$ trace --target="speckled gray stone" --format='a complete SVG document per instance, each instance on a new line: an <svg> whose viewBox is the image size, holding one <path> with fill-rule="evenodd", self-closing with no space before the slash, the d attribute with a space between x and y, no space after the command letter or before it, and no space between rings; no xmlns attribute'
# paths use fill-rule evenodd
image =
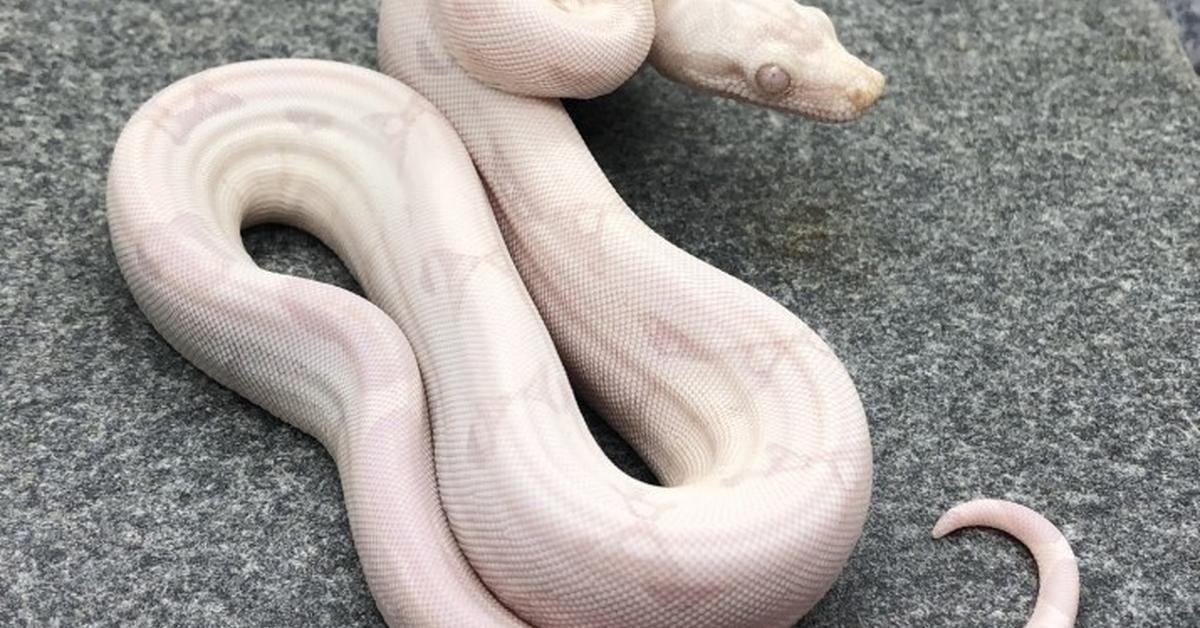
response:
<svg viewBox="0 0 1200 628"><path fill-rule="evenodd" d="M602 164L637 212L666 237L772 295L826 335L856 378L872 426L876 463L874 502L865 534L843 576L802 626L1018 626L1030 610L1037 581L1028 554L1002 534L973 530L933 543L928 530L944 507L980 495L1014 499L1041 510L1062 526L1081 559L1084 592L1079 626L1184 626L1200 618L1200 211L1196 147L1200 145L1200 86L1181 53L1175 26L1152 0L844 0L827 4L847 45L890 74L890 95L866 121L849 127L822 126L687 92L646 71L613 96L569 107ZM375 1L8 1L0 4L0 526L0 626L380 626L353 551L334 465L318 444L212 382L173 352L136 309L111 256L104 219L104 183L109 152L126 117L158 88L201 69L242 59L287 56L322 57L374 67ZM294 231L258 227L245 238L257 259L272 268L353 285L328 252ZM597 427L613 456L636 471L628 453Z"/></svg>
<svg viewBox="0 0 1200 628"><path fill-rule="evenodd" d="M1160 0L1172 18L1178 23L1183 46L1197 72L1200 72L1200 0Z"/></svg>

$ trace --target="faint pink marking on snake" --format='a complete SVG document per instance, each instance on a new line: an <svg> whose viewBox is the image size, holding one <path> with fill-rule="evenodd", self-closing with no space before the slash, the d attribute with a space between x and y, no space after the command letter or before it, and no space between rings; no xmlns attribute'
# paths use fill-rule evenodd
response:
<svg viewBox="0 0 1200 628"><path fill-rule="evenodd" d="M420 282L423 290L430 296L440 297L447 295L453 296L456 312L461 306L462 302L469 291L463 289L464 285L482 264L498 262L498 254L504 253L497 249L481 255L459 252L449 248L439 248L428 252L420 262Z"/></svg>
<svg viewBox="0 0 1200 628"><path fill-rule="evenodd" d="M306 134L331 127L333 123L333 117L326 113L313 109L290 108L285 111L284 115L285 119L297 126L300 130Z"/></svg>
<svg viewBox="0 0 1200 628"><path fill-rule="evenodd" d="M586 204L581 207L568 218L574 223L574 228L583 236L581 240L587 244L588 254L581 256L585 268L593 277L602 278L611 275L614 266L611 262L611 252L612 239L607 226L611 216L606 207L592 204Z"/></svg>
<svg viewBox="0 0 1200 628"><path fill-rule="evenodd" d="M682 572L684 567L658 532L659 522L666 513L678 506L673 503L658 503L648 499L637 491L626 491L613 487L624 503L626 510L633 519L631 523L596 544L601 545L615 538L615 546L619 547L636 540L644 540L653 545L658 554L658 558L665 560L665 571L677 573ZM725 590L716 584L676 583L660 578L647 578L642 583L642 588L650 597L669 610L721 593Z"/></svg>
<svg viewBox="0 0 1200 628"><path fill-rule="evenodd" d="M743 345L742 352L746 360L747 365L753 373L765 379L770 379L778 368L779 364L787 358L794 350L796 339L785 337L773 337L757 342L750 342Z"/></svg>
<svg viewBox="0 0 1200 628"><path fill-rule="evenodd" d="M221 113L235 109L245 104L243 99L237 95L221 92L214 88L203 77L193 81L192 104L186 108L175 112L164 110L161 115L153 119L153 123L171 137L177 145L182 145L195 128L205 121Z"/></svg>
<svg viewBox="0 0 1200 628"><path fill-rule="evenodd" d="M520 390L518 394L526 401L541 403L554 412L561 413L569 407L573 399L570 394L570 388L564 388L565 382L556 376L558 371L548 364L543 364Z"/></svg>
<svg viewBox="0 0 1200 628"><path fill-rule="evenodd" d="M684 358L699 360L705 359L706 353L705 349L697 343L693 337L657 316L651 316L642 326L650 347L661 357L673 359Z"/></svg>
<svg viewBox="0 0 1200 628"><path fill-rule="evenodd" d="M728 489L739 485L750 479L768 479L783 473L806 470L819 458L812 456L799 454L791 449L776 443L771 443L764 448L766 463L761 469L748 468L739 473L724 479L720 484Z"/></svg>
<svg viewBox="0 0 1200 628"><path fill-rule="evenodd" d="M374 130L381 134L386 142L396 154L403 155L407 153L409 136L417 120L425 114L436 114L419 98L410 98L399 111L387 111L369 114L363 117L363 121Z"/></svg>
<svg viewBox="0 0 1200 628"><path fill-rule="evenodd" d="M656 526L663 515L678 506L673 503L656 503L639 494L635 490L625 491L614 485L613 489L621 499L627 513L631 519L630 523L602 538L595 541L590 551L597 551L615 538L615 545L620 546L634 539L641 538L653 544L669 558L668 551L658 534Z"/></svg>

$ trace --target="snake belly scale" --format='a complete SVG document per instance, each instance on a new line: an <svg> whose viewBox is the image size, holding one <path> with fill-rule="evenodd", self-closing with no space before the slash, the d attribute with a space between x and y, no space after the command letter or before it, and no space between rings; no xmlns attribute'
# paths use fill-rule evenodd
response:
<svg viewBox="0 0 1200 628"><path fill-rule="evenodd" d="M806 613L833 584L862 531L871 491L871 450L863 409L848 374L830 348L797 317L761 293L670 245L637 219L606 179L556 100L528 90L553 78L491 76L498 69L467 57L472 46L505 41L477 26L493 5L514 12L521 2L383 1L379 48L384 74L322 60L249 61L208 70L172 85L144 104L121 133L109 170L109 228L119 265L141 309L170 344L213 378L321 441L337 462L356 544L371 591L389 625L785 626ZM629 0L642 9L609 14L598 1L536 6L518 23L558 45L555 22L573 11L614 30L634 58L600 58L577 83L589 94L611 90L647 58L666 75L728 96L830 120L852 119L877 99L883 80L839 47L819 51L847 70L845 81L804 68L805 60L779 58L749 69L743 86L683 62L663 17L678 8ZM370 301L330 285L260 270L241 245L241 229L260 222L287 223L315 234L346 262ZM575 404L575 393L599 410L645 459L664 486L645 485L617 471L592 439ZM971 512L941 526L995 524L1002 516ZM805 97L799 83L820 87Z"/></svg>

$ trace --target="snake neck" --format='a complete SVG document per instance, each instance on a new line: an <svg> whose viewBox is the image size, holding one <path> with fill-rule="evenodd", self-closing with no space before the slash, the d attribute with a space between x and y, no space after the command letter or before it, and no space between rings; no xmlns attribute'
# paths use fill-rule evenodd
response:
<svg viewBox="0 0 1200 628"><path fill-rule="evenodd" d="M481 83L514 94L537 97L590 98L611 92L627 80L642 64L650 49L655 31L654 6L644 0L517 2L509 0L445 0L431 4L433 21L445 47L464 70ZM522 24L519 36L510 28L497 27L504 24Z"/></svg>

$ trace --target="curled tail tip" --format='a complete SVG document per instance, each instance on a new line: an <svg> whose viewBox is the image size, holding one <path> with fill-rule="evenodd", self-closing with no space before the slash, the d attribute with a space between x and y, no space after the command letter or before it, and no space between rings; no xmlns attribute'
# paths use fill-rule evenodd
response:
<svg viewBox="0 0 1200 628"><path fill-rule="evenodd" d="M939 538L965 527L990 527L1006 532L1032 549L1065 541L1064 537L1056 526L1039 513L1023 505L1009 501L993 499L978 499L959 504L948 510L938 519L933 529L933 538Z"/></svg>
<svg viewBox="0 0 1200 628"><path fill-rule="evenodd" d="M953 509L944 513L936 522L932 530L932 538L936 540L941 538L963 527L958 520L958 516Z"/></svg>
<svg viewBox="0 0 1200 628"><path fill-rule="evenodd" d="M1037 563L1040 584L1037 602L1027 628L1068 628L1073 625L1077 614L1080 586L1077 560L1066 538L1056 526L1039 513L1025 506L1004 500L980 499L959 504L945 512L934 525L932 535L934 539L939 539L963 527L990 527L1003 531L1015 538L1029 549Z"/></svg>
<svg viewBox="0 0 1200 628"><path fill-rule="evenodd" d="M1003 511L1011 509L1029 510L1015 503L991 499L977 499L961 503L951 508L941 515L933 527L932 534L933 539L939 539L962 528L976 526L995 527L1007 531L1002 519Z"/></svg>

